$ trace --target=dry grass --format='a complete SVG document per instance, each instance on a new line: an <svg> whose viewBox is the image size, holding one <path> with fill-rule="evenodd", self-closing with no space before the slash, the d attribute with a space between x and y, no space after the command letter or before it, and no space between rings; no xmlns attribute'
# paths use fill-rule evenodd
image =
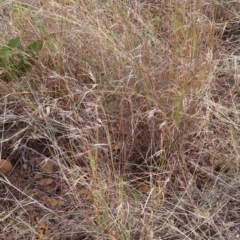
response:
<svg viewBox="0 0 240 240"><path fill-rule="evenodd" d="M239 170L240 136L239 53L240 5L235 1L186 0L178 1L131 0L117 1L82 0L22 1L3 0L0 4L0 42L2 46L10 39L20 35L24 46L36 39L44 39L44 47L33 68L23 76L8 82L0 81L1 158L10 160L14 167L9 174L0 178L0 239L132 239L161 240L192 239L237 239L240 235ZM51 179L49 184L41 183L44 178Z"/></svg>

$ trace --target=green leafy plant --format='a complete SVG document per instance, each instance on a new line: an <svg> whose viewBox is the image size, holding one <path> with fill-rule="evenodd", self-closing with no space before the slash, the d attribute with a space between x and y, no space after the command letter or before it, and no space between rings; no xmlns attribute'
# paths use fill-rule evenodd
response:
<svg viewBox="0 0 240 240"><path fill-rule="evenodd" d="M34 64L34 60L42 49L43 45L43 41L42 40L38 40L31 43L24 49L23 49L21 45L21 41L20 37L15 37L17 38L10 39L6 45L0 48L0 79L4 80L5 81L9 81L12 79L17 78L23 75L28 71L31 69Z"/></svg>

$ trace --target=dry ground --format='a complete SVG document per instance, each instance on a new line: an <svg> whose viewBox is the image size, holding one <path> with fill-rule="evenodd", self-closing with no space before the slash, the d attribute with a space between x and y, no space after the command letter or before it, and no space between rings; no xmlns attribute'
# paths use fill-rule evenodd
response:
<svg viewBox="0 0 240 240"><path fill-rule="evenodd" d="M33 60L35 66L20 77L14 77L9 81L0 78L0 92L1 158L10 161L13 167L9 173L0 175L0 239L54 239L58 240L109 239L129 240L236 239L240 238L240 93L240 1L188 0L175 1L139 0L51 0L47 1L25 0L1 0L0 5L0 45L4 46L10 38L21 37L23 47L37 39L43 40L44 44L39 56Z"/></svg>

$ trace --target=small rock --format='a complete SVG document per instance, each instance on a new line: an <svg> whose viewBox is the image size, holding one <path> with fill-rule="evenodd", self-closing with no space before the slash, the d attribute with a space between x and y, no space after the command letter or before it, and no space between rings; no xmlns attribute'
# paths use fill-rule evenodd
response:
<svg viewBox="0 0 240 240"><path fill-rule="evenodd" d="M0 161L0 173L5 174L7 174L10 170L11 172L12 167L12 163L11 165L10 161L2 159Z"/></svg>

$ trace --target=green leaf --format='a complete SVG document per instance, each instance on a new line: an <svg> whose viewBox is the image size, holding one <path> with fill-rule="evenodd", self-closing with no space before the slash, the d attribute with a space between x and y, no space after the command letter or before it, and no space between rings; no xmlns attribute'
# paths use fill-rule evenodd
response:
<svg viewBox="0 0 240 240"><path fill-rule="evenodd" d="M4 46L5 47L0 48L0 58L6 58L9 54L11 51L12 50L8 47Z"/></svg>
<svg viewBox="0 0 240 240"><path fill-rule="evenodd" d="M38 40L34 42L33 42L27 46L27 49L34 53L36 53L40 52L43 46L43 42L42 40Z"/></svg>
<svg viewBox="0 0 240 240"><path fill-rule="evenodd" d="M16 37L16 38L9 40L7 46L12 49L18 47L18 45L19 45L21 41L20 42L20 37Z"/></svg>

